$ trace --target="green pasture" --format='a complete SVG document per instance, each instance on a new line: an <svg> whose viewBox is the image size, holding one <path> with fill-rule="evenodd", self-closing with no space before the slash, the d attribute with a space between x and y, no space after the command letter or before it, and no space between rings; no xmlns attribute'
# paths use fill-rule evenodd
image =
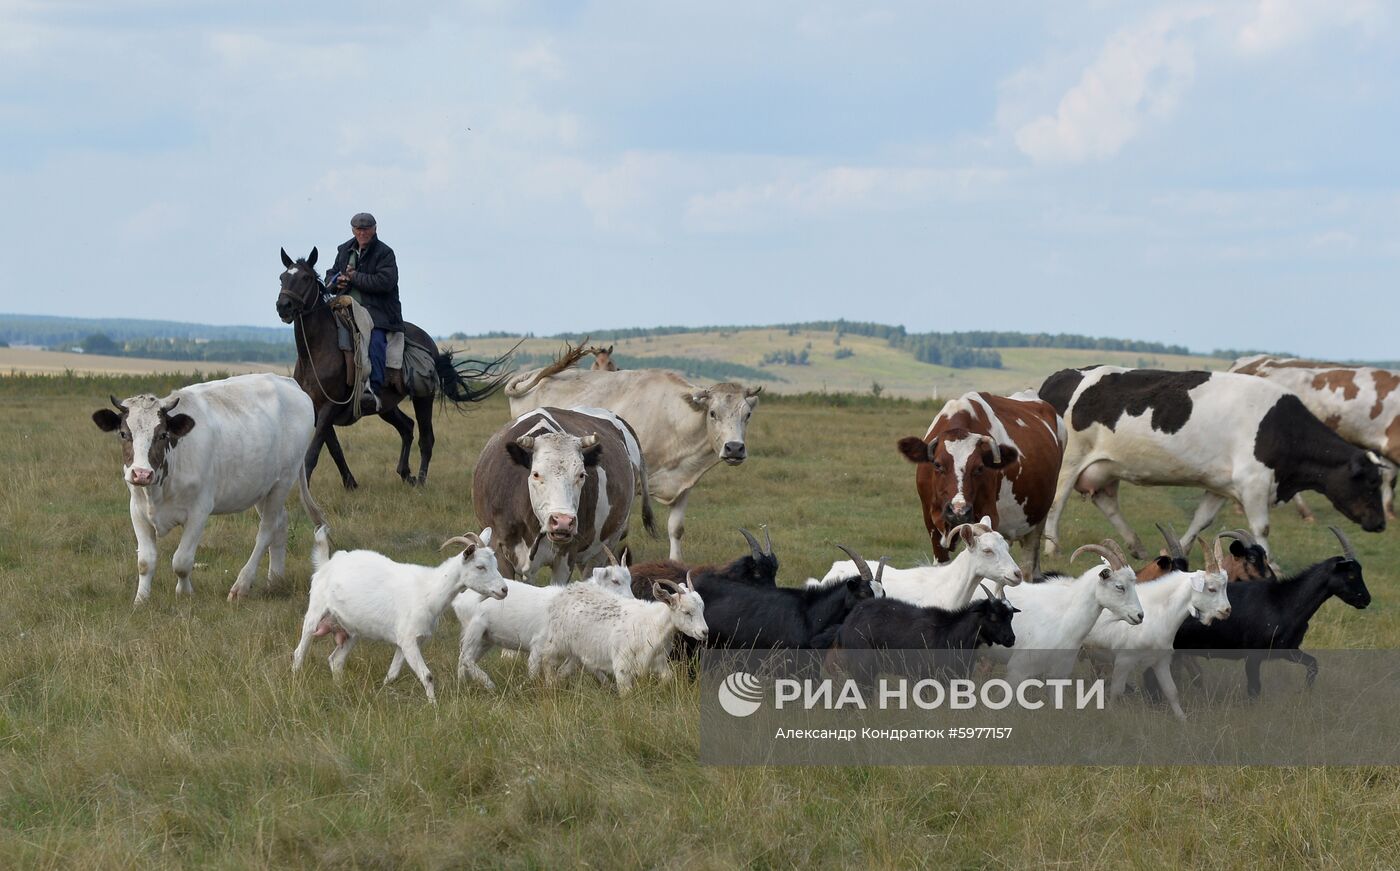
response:
<svg viewBox="0 0 1400 871"><path fill-rule="evenodd" d="M224 597L254 540L255 514L213 519L199 553L192 599L176 600L169 560L178 534L164 539L151 603L134 609L134 546L117 442L88 420L113 392L120 397L176 379L47 379L0 376L0 865L9 868L298 868L629 867L1250 868L1394 868L1400 860L1400 770L1392 768L705 768L697 765L697 692L687 681L645 685L624 701L589 679L548 689L529 683L518 660L487 660L502 689L494 693L454 682L457 624L449 614L424 652L439 681L440 705L431 707L411 675L382 690L390 649L364 643L351 656L346 681L332 684L321 643L300 676L288 670L307 591L311 529L295 507L287 581L233 606ZM735 527L769 525L788 585L825 572L840 542L905 565L928 557L909 465L893 449L897 437L924 432L935 406L908 402L835 403L765 396L752 421L746 465L713 469L691 498L685 547L692 561L726 561L745 547ZM438 542L475 527L470 498L471 471L481 444L509 415L499 398L467 413L439 411L437 450L428 487L409 490L392 473L397 443L391 428L373 419L340 434L361 489L345 493L327 456L311 483L342 547L372 547L404 561L437 562ZM1312 624L1309 647L1395 647L1400 640L1400 532L1367 535L1346 523L1376 600L1365 612L1330 601ZM1324 526L1338 516L1317 496L1318 526L1305 525L1286 507L1275 512L1273 541L1284 567L1294 570L1337 551ZM1125 512L1147 540L1153 519L1186 526L1194 493L1125 487ZM1108 525L1091 505L1078 501L1068 510L1064 541L1077 544L1107 536ZM665 542L649 540L637 525L630 541L642 557L664 556Z"/></svg>

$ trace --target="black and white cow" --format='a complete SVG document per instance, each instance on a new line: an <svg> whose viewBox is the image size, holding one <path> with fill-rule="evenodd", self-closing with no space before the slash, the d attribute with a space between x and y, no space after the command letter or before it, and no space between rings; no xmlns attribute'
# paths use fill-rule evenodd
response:
<svg viewBox="0 0 1400 871"><path fill-rule="evenodd" d="M1147 485L1201 486L1207 491L1182 541L1188 545L1213 519L1229 498L1240 501L1259 544L1268 550L1269 507L1307 489L1324 494L1338 510L1370 532L1384 529L1385 517L1380 498L1380 469L1364 450L1351 445L1315 417L1295 394L1267 380L1238 374L1197 371L1178 372L1097 366L1059 371L1044 381L1038 394L1061 414L1069 434L1047 527L1046 553L1056 552L1060 515L1072 490L1088 494L1126 540L1137 557L1145 555L1142 543L1123 517L1118 504L1118 481Z"/></svg>
<svg viewBox="0 0 1400 871"><path fill-rule="evenodd" d="M607 561L605 547L617 552L626 533L638 480L645 480L644 463L635 433L621 417L602 409L539 408L521 415L487 440L476 466L472 486L474 509L479 522L496 530L495 550L503 573L518 580L533 580L543 565L551 564L553 584L564 584L575 567L585 572ZM652 511L643 490L643 515L646 528L653 531Z"/></svg>

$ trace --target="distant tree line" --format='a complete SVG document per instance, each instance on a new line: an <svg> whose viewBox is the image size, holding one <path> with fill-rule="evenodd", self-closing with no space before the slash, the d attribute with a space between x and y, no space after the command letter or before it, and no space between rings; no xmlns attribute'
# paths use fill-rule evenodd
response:
<svg viewBox="0 0 1400 871"><path fill-rule="evenodd" d="M96 334L103 334L117 342L150 339L172 339L247 342L254 344L293 344L293 333L291 327L221 326L167 321L113 318L78 318L50 316L0 314L0 339L9 343L45 347L61 345L71 347Z"/></svg>
<svg viewBox="0 0 1400 871"><path fill-rule="evenodd" d="M258 362L278 364L293 364L297 358L294 344L228 340L203 340L148 338L117 341L104 333L95 333L87 336L76 344L66 343L54 346L53 350L68 350L73 347L80 348L84 353L170 360L220 362Z"/></svg>

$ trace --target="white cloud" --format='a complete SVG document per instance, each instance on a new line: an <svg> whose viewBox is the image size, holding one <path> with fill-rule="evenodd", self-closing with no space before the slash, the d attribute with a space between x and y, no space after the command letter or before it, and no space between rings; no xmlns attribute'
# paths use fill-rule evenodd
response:
<svg viewBox="0 0 1400 871"><path fill-rule="evenodd" d="M1038 117L1016 130L1015 140L1020 150L1037 163L1074 163L1113 156L1151 121L1169 115L1196 74L1196 50L1190 28L1208 13L1203 7L1176 8L1154 15L1145 23L1116 32L1107 42L1096 60L1082 72L1079 82L1061 97L1055 114Z"/></svg>
<svg viewBox="0 0 1400 871"><path fill-rule="evenodd" d="M1321 31L1331 27L1360 25L1366 31L1374 32L1381 24L1384 14L1379 5L1371 0L1259 0L1251 16L1239 29L1236 36L1236 45L1241 52L1247 54L1264 54L1274 52L1306 40Z"/></svg>

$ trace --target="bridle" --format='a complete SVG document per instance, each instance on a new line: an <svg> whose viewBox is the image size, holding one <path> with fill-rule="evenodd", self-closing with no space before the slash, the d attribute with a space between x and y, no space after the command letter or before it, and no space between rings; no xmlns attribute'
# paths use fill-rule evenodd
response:
<svg viewBox="0 0 1400 871"><path fill-rule="evenodd" d="M298 325L302 328L296 332L300 335L298 351L299 355L304 354L308 366L319 389L327 401L338 406L349 406L355 399L352 388L346 400L337 400L331 397L325 388L316 370L313 357L306 342L304 320L304 316L328 305L325 296L328 289L312 268L298 263L298 269L306 268L310 276L312 286L307 294L296 300L299 308L294 311ZM285 280L279 299L283 296L291 297Z"/></svg>

